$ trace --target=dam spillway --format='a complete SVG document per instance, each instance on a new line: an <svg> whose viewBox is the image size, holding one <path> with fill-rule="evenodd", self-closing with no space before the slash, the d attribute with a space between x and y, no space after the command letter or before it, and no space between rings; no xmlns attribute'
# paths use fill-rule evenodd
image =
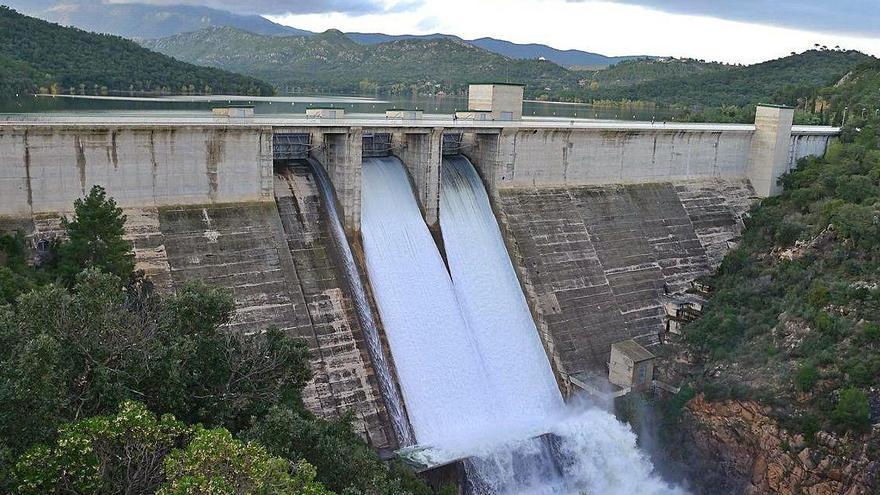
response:
<svg viewBox="0 0 880 495"><path fill-rule="evenodd" d="M444 157L440 201L440 223L451 276L460 307L481 355L485 359L489 382L495 387L494 395L505 404L493 414L506 420L505 428L513 430L515 422L525 427L529 424L541 426L548 416L558 411L562 398L513 266L509 257L483 185L471 163L464 156Z"/></svg>
<svg viewBox="0 0 880 495"><path fill-rule="evenodd" d="M494 413L489 386L483 379L486 375L485 366L460 311L455 292L443 261L418 207L402 162L394 158L371 158L364 161L362 173L364 186L361 222L366 264L380 315L390 345L402 391L416 439L421 444L439 447L471 441L487 426L483 421Z"/></svg>
<svg viewBox="0 0 880 495"><path fill-rule="evenodd" d="M445 160L440 219L451 277L419 212L403 164L394 158L372 158L364 161L363 237L367 266L418 442L452 454L470 456L465 463L468 492L479 494L512 493L635 493L660 494L681 493L653 476L650 464L636 446L634 434L609 414L592 408L585 411L565 407L510 261L486 193L471 163L461 156ZM533 437L549 432L554 440Z"/></svg>

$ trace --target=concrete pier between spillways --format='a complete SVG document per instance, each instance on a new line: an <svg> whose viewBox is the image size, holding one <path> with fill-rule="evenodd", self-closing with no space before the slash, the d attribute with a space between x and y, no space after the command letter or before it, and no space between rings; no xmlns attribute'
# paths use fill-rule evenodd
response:
<svg viewBox="0 0 880 495"><path fill-rule="evenodd" d="M777 193L776 179L805 155L824 153L837 128L792 126L790 110L760 107L756 125L643 123L546 120L470 121L427 116L418 121L365 116L346 119L173 117L146 118L107 116L71 117L32 116L0 123L0 227L22 226L33 242L59 234L59 216L70 211L74 200L99 183L125 209L138 263L165 290L172 290L197 277L233 290L237 311L230 328L251 332L273 324L307 340L314 354L315 378L306 390L306 404L320 415L334 416L349 408L357 411L359 429L378 447L394 446L356 317L327 248L327 232L319 217L320 202L310 174L300 167L278 176L272 170L278 160L310 156L323 162L336 189L344 224L352 239L357 239L360 219L361 165L365 152L377 152L375 137L406 165L427 224L437 229L442 153L462 153L471 159L484 181L547 352L564 389L571 374L604 368L611 342L633 338L648 346L656 343L663 324L660 298L665 291L679 288L715 267L741 229L741 218L753 199ZM297 136L295 152L282 158L279 136ZM445 146L444 135L457 137Z"/></svg>

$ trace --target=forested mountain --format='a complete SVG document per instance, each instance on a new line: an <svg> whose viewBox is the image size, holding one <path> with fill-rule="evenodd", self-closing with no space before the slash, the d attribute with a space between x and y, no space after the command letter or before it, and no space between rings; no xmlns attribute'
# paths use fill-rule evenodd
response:
<svg viewBox="0 0 880 495"><path fill-rule="evenodd" d="M739 107L764 102L795 104L806 98L815 96L819 88L832 84L858 64L873 58L856 51L814 50L750 66L737 66L686 59L648 59L624 61L602 71L572 71L547 61L510 59L475 47L467 42L445 36L413 38L376 44L361 44L334 30L308 37L295 36L275 37L258 35L226 27L215 27L143 43L147 47L192 63L217 67L268 80L283 90L346 92L367 92L432 94L442 90L448 93L463 93L467 82L492 80L525 83L527 98L573 101L649 101L661 104L676 104L684 108Z"/></svg>
<svg viewBox="0 0 880 495"><path fill-rule="evenodd" d="M29 15L65 26L72 26L88 31L115 35L133 39L154 39L184 32L191 32L210 26L230 26L260 34L275 35L300 35L313 33L274 23L258 15L241 15L213 8L193 5L157 5L137 3L113 3L90 0L72 0L35 2L31 0L1 0L7 5Z"/></svg>
<svg viewBox="0 0 880 495"><path fill-rule="evenodd" d="M588 99L612 99L647 100L670 104L674 103L706 106L745 105L763 102L794 104L798 99L815 93L818 89L832 84L857 65L873 58L858 51L810 50L803 53L744 67L735 67L724 70L711 70L700 73L666 77L626 87L609 87L600 85L594 90L585 93Z"/></svg>
<svg viewBox="0 0 880 495"><path fill-rule="evenodd" d="M265 35L291 35L310 36L316 33L275 23L258 15L241 15L208 7L177 4L154 4L131 2L112 2L96 0L3 0L4 3L29 15L67 26L73 26L89 31L117 35L135 40L154 39L195 31L212 26L225 26ZM441 34L417 35L390 35L379 33L345 33L355 42L368 45L414 39L423 40L443 38L466 42L483 49L514 59L537 59L542 57L565 67L580 67L601 68L633 57L611 57L579 50L561 50L541 44L519 44L492 38L465 40L453 35Z"/></svg>
<svg viewBox="0 0 880 495"><path fill-rule="evenodd" d="M715 71L731 69L735 66L714 62L708 62L691 59L663 58L659 59L649 58L620 61L605 69L586 72L581 76L589 79L591 88L595 90L610 87L627 87L646 82L672 78L687 77Z"/></svg>
<svg viewBox="0 0 880 495"><path fill-rule="evenodd" d="M373 45L361 45L335 29L309 37L294 36L286 37L263 36L227 27L217 27L143 43L147 47L196 64L218 67L265 79L282 88L307 91L360 92L377 90L392 93L406 93L463 92L468 82L489 80L523 82L529 95L556 90L575 90L579 81L574 73L548 61L510 59L456 40L444 38L403 40Z"/></svg>
<svg viewBox="0 0 880 495"><path fill-rule="evenodd" d="M626 60L656 57L636 56L612 57L579 50L562 50L541 44L520 44L488 37L471 40L465 40L456 36L443 34L413 35L390 35L379 33L346 33L347 36L358 43L371 45L402 40L426 40L443 38L466 42L474 46L514 59L534 60L543 58L566 68L580 67L601 68Z"/></svg>
<svg viewBox="0 0 880 495"><path fill-rule="evenodd" d="M194 66L148 50L131 41L114 36L93 34L73 28L67 28L22 15L6 7L0 7L0 94L29 93L37 91L84 94L104 94L115 91L131 91L155 93L192 93L196 92L257 95L269 95L274 92L271 86L256 79L216 69Z"/></svg>

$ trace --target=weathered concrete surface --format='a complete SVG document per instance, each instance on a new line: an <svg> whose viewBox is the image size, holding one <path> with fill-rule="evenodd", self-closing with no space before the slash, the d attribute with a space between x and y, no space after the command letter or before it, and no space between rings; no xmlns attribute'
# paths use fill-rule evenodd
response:
<svg viewBox="0 0 880 495"><path fill-rule="evenodd" d="M302 225L308 225L310 232L285 231L274 203L254 203L185 207L159 208L159 221L172 278L176 289L191 280L200 280L212 285L231 289L236 305L235 315L228 325L230 331L255 332L274 326L307 342L312 355L311 365L314 377L303 392L306 407L321 417L334 417L351 408L357 412L356 427L378 447L386 446L389 438L379 417L378 403L367 379L368 375L351 329L350 305L334 282L333 267L322 247L295 249L297 239L304 244L319 240L321 224L313 214L302 218ZM282 210L290 226L289 209L291 204L282 198Z"/></svg>
<svg viewBox="0 0 880 495"><path fill-rule="evenodd" d="M327 375L328 387L320 392L330 394L337 404L335 413L345 410L353 410L365 427L370 443L378 447L391 446L395 440L387 419L352 300L345 286L333 253L329 227L326 222L326 211L311 172L305 164L293 163L287 170L276 175L275 183L276 199L287 243L291 253L318 343L318 357Z"/></svg>
<svg viewBox="0 0 880 495"><path fill-rule="evenodd" d="M359 231L361 202L361 170L362 162L363 130L355 126L344 133L313 133L311 139L314 150L312 156L324 165L334 186L342 213L344 227L349 233Z"/></svg>
<svg viewBox="0 0 880 495"><path fill-rule="evenodd" d="M648 346L655 344L664 327L660 298L664 291L683 288L693 279L708 272L726 247L726 242L739 234L742 210L752 193L746 181L716 180L675 185L670 183L566 188L520 188L500 190L495 202L526 292L531 302L548 351L561 377L581 371L604 372L612 343L630 338Z"/></svg>
<svg viewBox="0 0 880 495"><path fill-rule="evenodd" d="M439 207L440 177L442 166L442 144L443 128L438 128L427 134L399 133L393 134L393 154L399 158L405 165L413 181L417 197L425 219L429 226L437 226L439 219Z"/></svg>
<svg viewBox="0 0 880 495"><path fill-rule="evenodd" d="M142 270L159 292L168 293L174 290L170 267L165 246L165 236L161 231L158 208L131 208L124 211L126 218L125 228L126 232L125 238L132 242L136 261L136 270Z"/></svg>
<svg viewBox="0 0 880 495"><path fill-rule="evenodd" d="M496 169L490 174L494 179L496 187L542 187L638 183L732 177L745 176L751 144L751 133L738 130L724 131L677 131L657 130L619 131L579 129L565 130L501 131L493 162L480 165Z"/></svg>
<svg viewBox="0 0 880 495"><path fill-rule="evenodd" d="M25 216L36 213L65 211L95 184L103 185L122 207L153 207L175 205L262 201L271 201L271 129L254 128L172 127L135 128L42 126L38 127L20 127L0 126L0 153L3 157L0 173L0 215Z"/></svg>
<svg viewBox="0 0 880 495"><path fill-rule="evenodd" d="M763 106L758 106L756 112L756 130L753 136L748 163L747 175L757 195L761 197L775 196L781 192L781 186L776 181L789 169L791 156L791 133L794 110L790 108Z"/></svg>
<svg viewBox="0 0 880 495"><path fill-rule="evenodd" d="M790 171L796 167L798 160L808 156L824 156L830 142L835 137L825 134L818 134L793 130L791 137L788 163L786 171Z"/></svg>

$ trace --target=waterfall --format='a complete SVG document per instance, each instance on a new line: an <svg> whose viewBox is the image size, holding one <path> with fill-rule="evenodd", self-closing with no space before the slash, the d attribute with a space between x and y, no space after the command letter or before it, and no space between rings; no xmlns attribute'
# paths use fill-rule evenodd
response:
<svg viewBox="0 0 880 495"><path fill-rule="evenodd" d="M383 350L374 316L366 295L366 291L349 244L338 212L335 191L324 167L315 160L308 160L325 204L334 245L344 269L344 277L351 291L358 319L363 332L366 345L377 379L398 443L402 446L409 446L416 442L408 422L402 400L395 385Z"/></svg>
<svg viewBox="0 0 880 495"><path fill-rule="evenodd" d="M417 442L449 453L468 456L465 466L470 494L628 494L665 495L686 493L658 479L648 458L638 449L634 432L606 411L564 404L481 182L469 161L459 157L443 161L440 219L449 266L449 273L423 220L403 164L394 158L368 159L363 162L362 227L367 268L397 368L398 376Z"/></svg>
<svg viewBox="0 0 880 495"><path fill-rule="evenodd" d="M498 401L504 403L495 410L496 440L476 449L465 464L471 493L563 494L590 493L617 495L684 493L654 476L652 464L636 445L636 437L629 428L604 410L565 406L482 182L471 163L465 157L457 156L443 159L440 216L442 235L455 292L478 349L485 360L488 380Z"/></svg>
<svg viewBox="0 0 880 495"><path fill-rule="evenodd" d="M483 362L460 310L453 286L434 241L424 221L402 163L395 158L370 158L363 161L361 226L367 268L377 305L390 346L410 420L418 443L438 448L450 448L473 442L490 427L495 409Z"/></svg>
<svg viewBox="0 0 880 495"><path fill-rule="evenodd" d="M455 292L468 325L486 362L490 380L496 387L494 393L505 402L503 409L508 428L525 428L538 435L545 432L533 429L544 427L547 418L562 407L562 398L525 298L482 183L470 162L465 157L458 156L443 159L440 211L441 230Z"/></svg>

